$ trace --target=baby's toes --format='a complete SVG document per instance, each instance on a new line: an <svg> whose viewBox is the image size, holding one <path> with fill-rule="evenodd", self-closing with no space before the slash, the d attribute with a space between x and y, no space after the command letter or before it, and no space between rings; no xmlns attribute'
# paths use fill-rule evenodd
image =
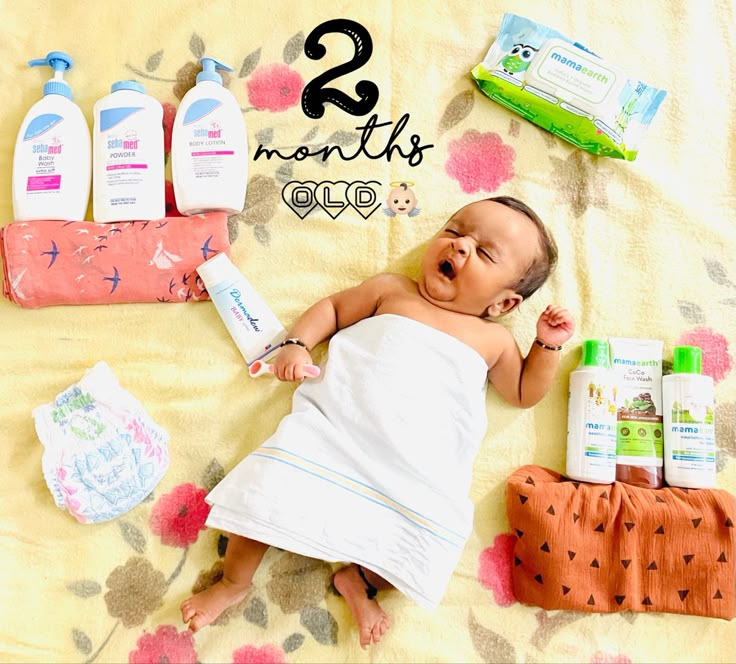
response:
<svg viewBox="0 0 736 664"><path fill-rule="evenodd" d="M183 602L180 607L183 622L189 622L196 612L189 599Z"/></svg>
<svg viewBox="0 0 736 664"><path fill-rule="evenodd" d="M370 645L371 639L371 635L372 633L370 627L360 628L359 637L359 641L362 649L366 649Z"/></svg>
<svg viewBox="0 0 736 664"><path fill-rule="evenodd" d="M193 617L189 623L189 629L194 633L209 623L206 619L206 617L202 614L195 612L193 615Z"/></svg>

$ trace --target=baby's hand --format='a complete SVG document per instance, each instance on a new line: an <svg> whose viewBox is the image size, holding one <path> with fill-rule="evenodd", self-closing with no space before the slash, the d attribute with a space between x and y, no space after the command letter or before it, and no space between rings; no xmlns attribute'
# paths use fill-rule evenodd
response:
<svg viewBox="0 0 736 664"><path fill-rule="evenodd" d="M272 363L274 369L273 373L280 381L295 381L300 382L306 377L303 368L305 364L312 364L312 359L310 353L304 348L296 344L290 344L283 347Z"/></svg>
<svg viewBox="0 0 736 664"><path fill-rule="evenodd" d="M575 329L575 322L571 313L566 309L557 305L549 305L540 316L537 325L537 338L548 345L555 346L561 346L572 337Z"/></svg>

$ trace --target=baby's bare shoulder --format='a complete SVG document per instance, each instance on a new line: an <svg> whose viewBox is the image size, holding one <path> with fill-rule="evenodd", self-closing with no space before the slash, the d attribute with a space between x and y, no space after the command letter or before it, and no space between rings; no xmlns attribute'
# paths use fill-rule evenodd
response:
<svg viewBox="0 0 736 664"><path fill-rule="evenodd" d="M493 366L501 354L505 351L516 347L516 342L511 332L499 323L486 319L478 318L473 326L474 345L488 362L489 366Z"/></svg>
<svg viewBox="0 0 736 664"><path fill-rule="evenodd" d="M390 293L410 291L416 291L416 283L409 278L403 275L395 273L381 273L372 277L368 280L372 283L374 287L383 290L386 294Z"/></svg>

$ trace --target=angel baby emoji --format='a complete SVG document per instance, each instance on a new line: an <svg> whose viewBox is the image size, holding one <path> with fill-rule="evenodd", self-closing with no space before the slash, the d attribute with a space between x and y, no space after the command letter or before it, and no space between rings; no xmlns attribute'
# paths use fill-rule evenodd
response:
<svg viewBox="0 0 736 664"><path fill-rule="evenodd" d="M391 182L392 187L387 199L387 207L383 208L383 213L390 217L398 215L406 214L410 217L416 216L421 212L420 208L416 207L417 203L416 195L410 187L415 184L412 182Z"/></svg>

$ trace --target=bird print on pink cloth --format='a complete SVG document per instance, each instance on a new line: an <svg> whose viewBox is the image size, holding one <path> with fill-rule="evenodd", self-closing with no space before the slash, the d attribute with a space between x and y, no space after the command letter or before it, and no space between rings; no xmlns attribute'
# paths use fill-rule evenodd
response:
<svg viewBox="0 0 736 664"><path fill-rule="evenodd" d="M159 269L165 270L173 267L174 263L182 261L181 257L163 249L163 241L159 241L154 255L148 265L154 265Z"/></svg>

